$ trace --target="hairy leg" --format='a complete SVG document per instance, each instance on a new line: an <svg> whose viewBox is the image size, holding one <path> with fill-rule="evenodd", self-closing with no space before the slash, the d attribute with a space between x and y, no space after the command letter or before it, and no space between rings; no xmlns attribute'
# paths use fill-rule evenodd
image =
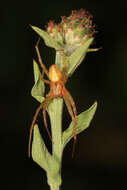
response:
<svg viewBox="0 0 127 190"><path fill-rule="evenodd" d="M34 128L37 117L41 109L47 110L46 109L49 102L52 98L49 96L40 104L40 105L37 109L33 118L33 119L30 129L29 141L28 146L28 155L30 158L30 152L31 146L32 136L33 128ZM47 125L46 125L45 124L46 118L44 115L44 125L51 140L51 136L49 131ZM47 121L46 123L47 124Z"/></svg>
<svg viewBox="0 0 127 190"><path fill-rule="evenodd" d="M66 63L64 50L62 51L63 57L63 68L62 71L63 81L65 84L67 80L66 71Z"/></svg>
<svg viewBox="0 0 127 190"><path fill-rule="evenodd" d="M41 78L43 81L44 77L44 69L42 72Z"/></svg>
<svg viewBox="0 0 127 190"><path fill-rule="evenodd" d="M66 93L71 104L75 118L75 121L77 125L77 111L75 103L71 95L67 89L66 92Z"/></svg>
<svg viewBox="0 0 127 190"><path fill-rule="evenodd" d="M43 77L41 78L43 82L50 85L52 83L48 80L45 80Z"/></svg>
<svg viewBox="0 0 127 190"><path fill-rule="evenodd" d="M46 110L49 103L49 101L53 98L51 96L47 96L47 97L44 102L43 107L43 113L42 111L43 115L44 125L48 134L49 137L52 142L52 138L50 133L48 129L47 121L46 116Z"/></svg>
<svg viewBox="0 0 127 190"><path fill-rule="evenodd" d="M37 54L39 62L43 70L47 76L48 77L49 73L48 75L48 71L42 61L41 57L38 46L39 44L40 38L39 38L35 46L35 47Z"/></svg>
<svg viewBox="0 0 127 190"><path fill-rule="evenodd" d="M49 80L45 80L44 77L44 69L42 72L41 80L45 83L50 85L50 81Z"/></svg>
<svg viewBox="0 0 127 190"><path fill-rule="evenodd" d="M65 55L64 50L62 51L63 57L63 71L61 72L65 73L66 71L66 66Z"/></svg>
<svg viewBox="0 0 127 190"><path fill-rule="evenodd" d="M33 118L33 119L30 129L29 141L28 146L28 155L30 158L30 150L31 146L32 134L35 123L38 115L40 111L43 107L43 101L37 109Z"/></svg>
<svg viewBox="0 0 127 190"><path fill-rule="evenodd" d="M69 113L72 119L73 123L73 133L74 137L73 135L74 141L72 155L73 157L75 150L75 146L77 137L76 133L76 129L77 119L76 110L74 109L73 111L72 100L73 100L70 94L69 92L69 95L67 91L67 94L63 97L65 101L65 103L67 107ZM70 102L70 97L71 97L71 101Z"/></svg>

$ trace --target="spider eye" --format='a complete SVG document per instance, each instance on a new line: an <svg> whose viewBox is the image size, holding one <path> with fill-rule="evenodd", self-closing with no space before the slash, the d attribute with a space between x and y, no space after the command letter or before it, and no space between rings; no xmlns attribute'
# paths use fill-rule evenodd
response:
<svg viewBox="0 0 127 190"><path fill-rule="evenodd" d="M60 72L55 64L53 64L49 69L49 79L53 82L58 82L61 78L61 73Z"/></svg>

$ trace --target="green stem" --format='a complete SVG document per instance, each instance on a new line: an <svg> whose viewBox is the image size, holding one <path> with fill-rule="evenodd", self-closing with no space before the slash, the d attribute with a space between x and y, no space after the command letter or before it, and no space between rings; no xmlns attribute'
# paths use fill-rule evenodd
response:
<svg viewBox="0 0 127 190"><path fill-rule="evenodd" d="M61 98L56 98L52 100L53 101L49 104L48 111L49 115L51 124L52 138L52 156L55 161L57 166L55 170L54 172L53 170L53 175L51 175L51 172L47 174L48 179L48 183L50 186L51 190L59 190L59 188L61 184L62 179L61 178L61 174L62 156L63 151L62 138L62 122L63 104L63 99ZM62 67L62 63L63 59L62 56L62 52L58 51L56 53L56 58L55 63L61 71Z"/></svg>
<svg viewBox="0 0 127 190"><path fill-rule="evenodd" d="M49 112L50 119L51 123L52 137L52 152L53 156L56 160L61 161L62 151L62 119L63 103L63 99L61 98L55 98L57 99L53 99L50 105Z"/></svg>
<svg viewBox="0 0 127 190"><path fill-rule="evenodd" d="M50 186L50 190L59 190L60 189L59 186Z"/></svg>
<svg viewBox="0 0 127 190"><path fill-rule="evenodd" d="M60 71L62 71L63 65L63 53L60 51L56 51L56 58L55 63L58 67Z"/></svg>

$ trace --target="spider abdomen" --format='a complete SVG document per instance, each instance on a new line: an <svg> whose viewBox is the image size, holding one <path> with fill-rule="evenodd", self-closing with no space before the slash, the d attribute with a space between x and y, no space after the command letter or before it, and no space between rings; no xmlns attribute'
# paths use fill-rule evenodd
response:
<svg viewBox="0 0 127 190"><path fill-rule="evenodd" d="M54 98L57 97L63 97L65 93L65 89L64 85L62 81L58 81L60 82L52 82L50 90L51 97L52 95Z"/></svg>

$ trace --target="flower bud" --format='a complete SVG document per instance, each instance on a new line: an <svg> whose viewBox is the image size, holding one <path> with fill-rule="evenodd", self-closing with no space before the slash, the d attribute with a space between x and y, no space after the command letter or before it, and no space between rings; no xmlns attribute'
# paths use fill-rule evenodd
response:
<svg viewBox="0 0 127 190"><path fill-rule="evenodd" d="M92 38L95 32L95 25L93 25L92 19L93 17L85 10L81 9L77 11L76 10L72 11L71 15L69 17L63 16L60 18L62 19L60 23L58 24L56 24L52 21L49 22L47 28L47 32L58 42L63 45L66 50L66 52L70 52L71 53L78 47L85 43L88 39Z"/></svg>
<svg viewBox="0 0 127 190"><path fill-rule="evenodd" d="M60 24L55 24L54 21L49 21L47 28L47 32L51 35L51 37L61 43L63 43L62 28Z"/></svg>

